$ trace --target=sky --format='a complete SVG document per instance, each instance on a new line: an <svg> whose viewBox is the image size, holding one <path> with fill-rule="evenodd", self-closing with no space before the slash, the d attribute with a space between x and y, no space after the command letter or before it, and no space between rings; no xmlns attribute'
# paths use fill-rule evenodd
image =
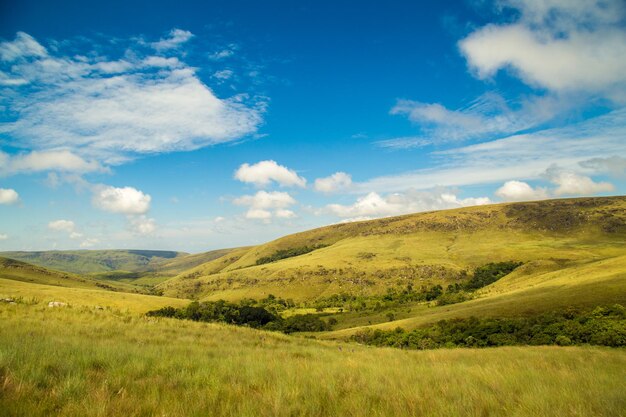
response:
<svg viewBox="0 0 626 417"><path fill-rule="evenodd" d="M289 234L325 225L416 212L502 202L626 194L626 4L623 0L339 1L67 1L0 0L0 250L157 249L192 252L262 243Z"/></svg>

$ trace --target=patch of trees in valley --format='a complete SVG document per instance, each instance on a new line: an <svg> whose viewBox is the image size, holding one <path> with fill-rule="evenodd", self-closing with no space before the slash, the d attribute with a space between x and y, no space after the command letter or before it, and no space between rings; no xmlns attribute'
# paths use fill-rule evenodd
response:
<svg viewBox="0 0 626 417"><path fill-rule="evenodd" d="M558 345L563 346L588 344L615 347L626 347L626 308L618 304L610 306L600 306L592 310L584 311L573 309L561 312L546 313L529 317L503 318L475 318L443 320L434 325L409 331L399 328L387 331L367 329L352 336L352 340L362 344L412 349L425 349L463 347L489 347L513 345Z"/></svg>

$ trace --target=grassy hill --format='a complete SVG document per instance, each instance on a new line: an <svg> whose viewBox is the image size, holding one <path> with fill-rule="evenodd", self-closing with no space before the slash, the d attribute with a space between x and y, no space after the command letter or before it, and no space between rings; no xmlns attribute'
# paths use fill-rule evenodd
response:
<svg viewBox="0 0 626 417"><path fill-rule="evenodd" d="M448 318L532 316L548 311L626 303L626 197L614 197L496 205L411 215L328 227L288 236L260 246L169 258L158 262L165 274L185 271L159 285L170 298L102 290L90 279L0 258L0 415L81 415L352 416L370 415L389 416L618 416L626 407L626 352L620 348L537 346L412 351L359 345L343 341L366 327L383 330L420 328ZM523 264L494 282L473 292L470 300L442 306L431 300L339 312L338 307L319 312L327 322L335 318L334 331L292 336L235 326L146 316L145 312L169 306L186 307L191 298L236 300L247 297L260 299L270 294L296 300L298 307L282 312L286 316L308 309L313 301L341 293L354 294L362 300L382 300L389 290L467 283L476 277L479 266L503 261L519 261ZM68 307L47 308L48 301L64 301ZM158 276L154 273L137 277L146 281ZM127 278L120 274L116 283L122 286Z"/></svg>
<svg viewBox="0 0 626 417"><path fill-rule="evenodd" d="M80 274L99 273L114 271L120 271L133 272L150 270L163 263L185 255L184 253L171 251L131 250L79 250L73 251L0 252L0 256L30 263L39 266L52 269Z"/></svg>
<svg viewBox="0 0 626 417"><path fill-rule="evenodd" d="M58 271L37 266L28 263L6 258L0 257L0 279L19 281L29 283L50 285L59 287L74 288L104 289L126 291L132 291L133 287L123 283L111 282L101 282L91 278L80 276L76 274Z"/></svg>
<svg viewBox="0 0 626 417"><path fill-rule="evenodd" d="M626 355L623 350L585 347L515 347L487 349L446 349L431 351L408 351L311 340L226 325L177 321L173 319L148 319L137 315L84 308L47 308L39 304L0 304L0 409L5 415L44 416L160 415L265 416L493 416L618 416L626 409Z"/></svg>
<svg viewBox="0 0 626 417"><path fill-rule="evenodd" d="M518 274L524 285L532 283L532 278L543 274L624 255L626 244L626 198L622 197L572 199L491 205L417 214L362 222L334 225L288 236L260 246L234 251L225 256L187 271L159 285L166 295L215 299L261 298L271 294L300 301L309 300L344 292L365 295L382 293L391 287L420 286L436 284L446 285L463 280L473 268L491 262L515 260L527 264ZM308 253L258 265L259 260L302 247L317 248Z"/></svg>

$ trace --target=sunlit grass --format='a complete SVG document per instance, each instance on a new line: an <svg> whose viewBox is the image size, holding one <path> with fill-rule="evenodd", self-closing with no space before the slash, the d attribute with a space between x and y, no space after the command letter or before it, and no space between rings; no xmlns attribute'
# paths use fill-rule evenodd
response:
<svg viewBox="0 0 626 417"><path fill-rule="evenodd" d="M231 326L164 319L148 319L141 316L88 308L66 308L50 309L42 305L1 305L0 310L0 414L29 416L52 415L102 416L106 415L213 416L583 416L619 416L626 407L626 352L617 349L540 347L471 350L403 351L315 341Z"/></svg>

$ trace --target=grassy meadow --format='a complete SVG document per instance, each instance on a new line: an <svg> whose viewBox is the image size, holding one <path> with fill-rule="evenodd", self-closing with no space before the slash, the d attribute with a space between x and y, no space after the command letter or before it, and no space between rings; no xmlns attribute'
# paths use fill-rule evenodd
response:
<svg viewBox="0 0 626 417"><path fill-rule="evenodd" d="M107 416L111 415L180 416L579 416L621 416L626 408L626 352L618 349L583 347L537 347L411 351L318 341L226 325L150 318L135 314L81 307L49 308L43 304L0 304L0 409L5 416Z"/></svg>
<svg viewBox="0 0 626 417"><path fill-rule="evenodd" d="M626 416L626 349L591 346L522 346L412 350L367 346L347 341L365 329L418 331L446 319L531 317L572 308L590 311L599 306L626 305L626 197L579 199L475 207L330 226L285 237L263 245L186 255L173 251L168 259L152 259L153 251L111 251L117 261L126 262L127 269L101 269L106 253L81 251L78 268L87 268L84 274L56 271L0 257L0 416L461 416ZM332 330L288 335L232 325L147 316L147 312L167 307L184 308L193 300L240 300L251 298L282 308L273 310L286 321L300 314L319 314ZM477 271L490 265L496 272L498 263L517 266L471 290L462 285L480 276ZM439 284L442 295L454 295L447 285L461 287L467 297L451 303L440 303L441 298L418 298ZM70 262L62 253L32 255L39 259ZM340 294L352 294L348 305L338 302ZM48 308L49 301L68 303L66 307ZM301 254L279 259L284 252Z"/></svg>

